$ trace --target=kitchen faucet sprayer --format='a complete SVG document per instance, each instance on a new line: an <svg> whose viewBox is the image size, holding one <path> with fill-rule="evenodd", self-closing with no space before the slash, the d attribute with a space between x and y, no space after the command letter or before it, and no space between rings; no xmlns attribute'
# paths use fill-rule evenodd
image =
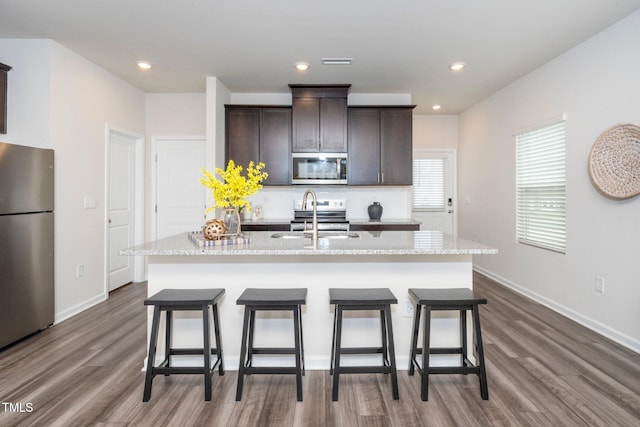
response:
<svg viewBox="0 0 640 427"><path fill-rule="evenodd" d="M303 198L303 209L307 209L307 198L309 194L312 196L313 211L312 224L312 229L308 230L305 222L303 233L307 233L311 233L311 236L314 243L318 241L318 233L317 210L317 197L314 191L310 189L305 191Z"/></svg>

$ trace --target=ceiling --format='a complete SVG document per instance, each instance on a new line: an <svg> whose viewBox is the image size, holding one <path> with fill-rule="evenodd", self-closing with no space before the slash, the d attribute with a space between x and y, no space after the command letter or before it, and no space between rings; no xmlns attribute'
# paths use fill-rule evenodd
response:
<svg viewBox="0 0 640 427"><path fill-rule="evenodd" d="M434 114L431 105L441 103L442 109L436 114L458 114L487 96L580 43L640 8L640 0L384 0L89 0L0 0L0 38L51 38L147 93L204 92L206 76L216 76L231 92L288 93L288 83L352 83L352 93L373 93L410 94L419 114ZM352 65L322 65L320 59L327 57L353 57ZM452 73L447 66L454 61L464 61L467 66L462 72ZM136 68L136 60L149 60L154 67L146 73ZM307 61L312 67L303 74L293 69L296 61Z"/></svg>

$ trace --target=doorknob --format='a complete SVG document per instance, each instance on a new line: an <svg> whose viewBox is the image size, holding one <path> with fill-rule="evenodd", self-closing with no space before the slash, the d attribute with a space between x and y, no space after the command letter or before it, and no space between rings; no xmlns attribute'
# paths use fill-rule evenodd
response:
<svg viewBox="0 0 640 427"><path fill-rule="evenodd" d="M112 222L112 220L110 219L108 219L108 223L111 224Z"/></svg>

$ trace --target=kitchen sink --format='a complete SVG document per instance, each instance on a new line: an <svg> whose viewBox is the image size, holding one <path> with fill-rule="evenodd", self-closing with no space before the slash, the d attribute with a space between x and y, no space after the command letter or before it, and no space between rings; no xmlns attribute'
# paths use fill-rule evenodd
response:
<svg viewBox="0 0 640 427"><path fill-rule="evenodd" d="M322 232L322 231L318 233L318 239L341 239L358 238L360 234L348 232ZM275 233L271 235L272 238L285 239L298 239L311 238L311 234L305 234L301 232L283 232L279 233Z"/></svg>

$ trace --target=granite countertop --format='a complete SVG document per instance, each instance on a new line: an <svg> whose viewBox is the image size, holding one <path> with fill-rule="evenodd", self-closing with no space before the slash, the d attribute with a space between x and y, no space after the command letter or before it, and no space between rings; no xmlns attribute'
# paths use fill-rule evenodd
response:
<svg viewBox="0 0 640 427"><path fill-rule="evenodd" d="M235 255L256 255L260 256L285 255L459 255L496 254L497 249L436 231L391 231L375 232L361 231L354 233L359 237L334 239L320 238L314 248L311 238L273 238L273 234L300 235L302 233L278 233L267 231L263 232L246 232L249 243L208 247L200 247L189 238L189 233L184 233L121 250L119 255L140 256L171 256L212 255L216 256Z"/></svg>

